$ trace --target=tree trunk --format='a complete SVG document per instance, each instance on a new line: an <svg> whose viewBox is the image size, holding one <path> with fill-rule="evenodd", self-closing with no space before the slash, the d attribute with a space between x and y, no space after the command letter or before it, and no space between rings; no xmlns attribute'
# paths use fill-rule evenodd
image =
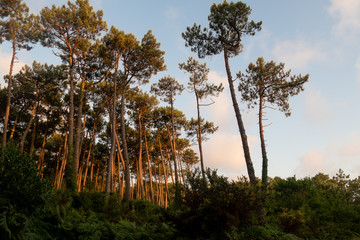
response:
<svg viewBox="0 0 360 240"><path fill-rule="evenodd" d="M16 116L14 123L14 125L12 127L11 133L9 139L12 139L13 138L16 127L20 113L19 112Z"/></svg>
<svg viewBox="0 0 360 240"><path fill-rule="evenodd" d="M112 189L113 175L113 164L115 152L115 134L114 132L116 124L115 119L116 118L115 113L115 106L114 106L111 112L112 112L111 117L110 119L112 120L111 127L111 148L108 164L107 174L106 187L105 191L107 195L108 197Z"/></svg>
<svg viewBox="0 0 360 240"><path fill-rule="evenodd" d="M120 194L122 198L123 195L123 184L125 176L125 164L123 156L121 150L120 145L120 141L119 143L117 132L114 133L117 135L115 135L117 146L117 151L121 161L123 168L123 173L122 182L120 190Z"/></svg>
<svg viewBox="0 0 360 240"><path fill-rule="evenodd" d="M153 204L154 202L154 193L152 181L152 169L150 159L148 148L147 138L146 134L146 130L144 126L144 133L145 133L144 135L146 151L148 166L149 174L150 190L150 197Z"/></svg>
<svg viewBox="0 0 360 240"><path fill-rule="evenodd" d="M139 188L140 193L140 197L143 198L145 197L143 182L144 181L143 176L143 172L142 155L142 128L141 119L141 115L140 113L138 117L139 135L139 150L138 165L138 169L139 179L137 184Z"/></svg>
<svg viewBox="0 0 360 240"><path fill-rule="evenodd" d="M35 116L38 103L37 101L36 101L33 107L30 119L26 129L23 134L22 139L21 137L20 148L20 152L23 153L24 148L24 144L28 133L33 122Z"/></svg>
<svg viewBox="0 0 360 240"><path fill-rule="evenodd" d="M125 186L126 184L125 193L125 197L127 202L130 202L132 197L131 192L130 171L129 160L127 144L126 137L125 115L125 90L123 90L121 102L121 139L123 146L123 155L125 163Z"/></svg>
<svg viewBox="0 0 360 240"><path fill-rule="evenodd" d="M193 86L195 94L197 106L197 111L198 131L197 136L199 151L201 168L203 180L206 181L205 172L204 162L203 158L202 143L202 133L201 124L200 107L198 93L196 87L196 76L194 76Z"/></svg>
<svg viewBox="0 0 360 240"><path fill-rule="evenodd" d="M43 169L44 162L45 148L47 136L47 130L49 129L46 129L45 134L44 136L42 145L39 157L38 164L38 168L41 172Z"/></svg>
<svg viewBox="0 0 360 240"><path fill-rule="evenodd" d="M268 180L268 162L266 150L264 134L262 119L263 121L263 99L262 94L260 94L259 109L259 129L261 145L262 155L262 185L265 190L267 188Z"/></svg>
<svg viewBox="0 0 360 240"><path fill-rule="evenodd" d="M255 173L252 162L246 133L239 107L237 101L231 73L229 62L229 58L226 47L224 47L224 57L225 65L231 96L236 117L238 126L240 133L242 141L243 149L249 177L251 185L252 184L256 184L256 180Z"/></svg>
<svg viewBox="0 0 360 240"><path fill-rule="evenodd" d="M68 162L65 173L66 184L68 189L74 192L76 192L76 186L78 167L79 163L74 157L74 93L75 89L74 78L74 62L73 55L74 54L70 53L69 60L69 86L70 84L69 97L70 104L69 111L69 115L68 119L69 125L68 150L67 162Z"/></svg>
<svg viewBox="0 0 360 240"><path fill-rule="evenodd" d="M82 111L84 103L84 93L85 83L84 78L82 78L81 83L80 93L79 100L80 101L79 104L77 117L76 130L76 137L74 147L74 167L76 163L76 166L74 170L77 171L78 167L79 167L80 153L81 149L80 151L81 134L82 124Z"/></svg>
<svg viewBox="0 0 360 240"><path fill-rule="evenodd" d="M30 156L33 156L35 143L36 134L37 128L36 129L37 125L37 115L35 115L35 120L33 126L31 141L30 148L29 152Z"/></svg>
<svg viewBox="0 0 360 240"><path fill-rule="evenodd" d="M90 141L90 145L89 147L88 154L85 167L86 166L84 175L84 179L82 184L82 188L84 189L86 184L87 179L87 175L89 166L88 167L89 163L91 154L93 146L93 142L95 141L95 128L96 130L95 120L94 123L92 133L92 137Z"/></svg>
<svg viewBox="0 0 360 240"><path fill-rule="evenodd" d="M68 135L67 132L65 137L64 144L64 149L63 156L60 168L57 175L56 176L56 185L55 183L56 189L60 189L61 184L63 175L65 169L66 163L66 157L68 149L67 147L68 139Z"/></svg>
<svg viewBox="0 0 360 240"><path fill-rule="evenodd" d="M10 112L11 102L12 80L12 76L15 58L16 56L16 44L15 33L13 33L12 46L13 51L12 54L8 79L7 99L6 111L5 114L3 130L2 143L2 147L4 148L6 144L7 140L7 128Z"/></svg>
<svg viewBox="0 0 360 240"><path fill-rule="evenodd" d="M162 164L163 168L164 176L165 183L166 193L165 208L167 208L167 196L169 195L167 173L165 165L164 157L163 156L161 143L160 138L158 138L159 146L161 157Z"/></svg>

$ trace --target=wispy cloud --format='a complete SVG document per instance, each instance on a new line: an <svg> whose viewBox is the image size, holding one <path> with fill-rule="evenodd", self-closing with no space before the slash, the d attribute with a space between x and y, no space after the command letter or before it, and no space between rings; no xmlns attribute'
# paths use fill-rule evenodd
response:
<svg viewBox="0 0 360 240"><path fill-rule="evenodd" d="M329 120L331 115L330 110L330 105L329 101L326 97L322 95L320 91L316 90L311 90L313 91L308 92L305 97L305 108L306 119L311 122L316 123L318 123L322 125L328 123Z"/></svg>
<svg viewBox="0 0 360 240"><path fill-rule="evenodd" d="M322 152L315 150L310 150L302 157L301 157L299 166L297 168L295 172L301 176L313 176L318 173L321 172L326 172L328 171L328 167L326 161L326 156Z"/></svg>
<svg viewBox="0 0 360 240"><path fill-rule="evenodd" d="M287 40L285 41L281 41L276 44L275 45L272 51L272 55L276 58L277 61L284 62L287 67L293 69L301 69L308 66L311 63L324 59L325 56L324 51L322 51L319 45L316 45L303 40L299 40L291 41Z"/></svg>
<svg viewBox="0 0 360 240"><path fill-rule="evenodd" d="M345 143L340 147L338 152L341 157L360 157L360 136L356 135L357 134L352 134L348 141Z"/></svg>
<svg viewBox="0 0 360 240"><path fill-rule="evenodd" d="M359 162L360 158L360 135L357 131L356 133L351 133L344 139L339 139L332 142L321 148L316 148L310 149L299 159L299 163L296 169L295 168L295 173L300 177L309 176L313 176L320 172L331 174L337 173L340 168L344 170L346 174L351 174L352 177L356 177L359 176L360 166Z"/></svg>
<svg viewBox="0 0 360 240"><path fill-rule="evenodd" d="M333 28L334 33L338 36L342 36L342 38L346 37L346 38L354 36L354 34L360 32L360 1L356 0L330 0L331 3L328 9L329 14L333 16L337 21Z"/></svg>

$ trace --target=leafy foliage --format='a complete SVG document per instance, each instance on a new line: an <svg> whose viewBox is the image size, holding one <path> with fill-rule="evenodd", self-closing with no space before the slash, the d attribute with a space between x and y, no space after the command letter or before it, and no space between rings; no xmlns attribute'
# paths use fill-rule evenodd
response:
<svg viewBox="0 0 360 240"><path fill-rule="evenodd" d="M42 179L40 171L37 168L36 162L28 156L20 153L16 147L12 144L8 144L6 148L1 151L0 162L0 181L1 197L9 200L9 203L17 209L20 209L25 212L31 212L44 205L50 197L51 188L49 182Z"/></svg>

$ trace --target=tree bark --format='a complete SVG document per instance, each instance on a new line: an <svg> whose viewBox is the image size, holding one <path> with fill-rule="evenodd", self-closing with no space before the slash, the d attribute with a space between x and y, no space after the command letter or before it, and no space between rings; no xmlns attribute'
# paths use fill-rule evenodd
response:
<svg viewBox="0 0 360 240"><path fill-rule="evenodd" d="M226 71L232 100L237 122L241 137L243 147L244 155L250 182L252 184L256 184L256 180L255 173L252 162L246 133L239 107L237 101L231 73L229 62L229 58L228 53L226 47L224 47L224 58Z"/></svg>
<svg viewBox="0 0 360 240"><path fill-rule="evenodd" d="M147 158L149 174L150 190L150 197L153 204L154 202L154 193L152 181L152 169L150 159L148 148L147 138L146 134L146 130L144 126L144 131L145 135L144 133L145 145Z"/></svg>
<svg viewBox="0 0 360 240"><path fill-rule="evenodd" d="M146 197L145 196L143 182L144 181L143 176L143 172L142 155L142 128L141 119L141 115L140 113L138 117L139 135L139 151L138 164L138 168L139 180L137 184L139 186L140 196L142 198Z"/></svg>
<svg viewBox="0 0 360 240"><path fill-rule="evenodd" d="M80 99L78 110L76 128L76 137L74 147L74 161L76 164L76 168L73 170L77 171L78 166L79 168L80 150L81 152L80 145L81 140L82 118L82 111L84 103L84 94L85 82L83 78L81 81L81 84L80 92L79 101Z"/></svg>
<svg viewBox="0 0 360 240"><path fill-rule="evenodd" d="M10 66L8 81L7 96L7 102L5 115L4 122L3 130L2 143L2 147L4 148L6 144L7 140L7 127L10 113L11 101L12 80L12 76L15 58L16 56L16 44L15 33L13 33L12 44L12 49L13 49L11 61Z"/></svg>
<svg viewBox="0 0 360 240"><path fill-rule="evenodd" d="M203 180L206 181L205 172L204 161L203 157L202 144L202 135L201 131L202 131L201 125L200 108L198 94L196 90L195 80L195 76L194 79L194 88L196 99L197 104L198 126L198 132L197 136L198 140L198 144L200 156L201 169L202 173Z"/></svg>
<svg viewBox="0 0 360 240"><path fill-rule="evenodd" d="M33 107L30 119L26 129L23 134L22 139L21 137L20 148L20 152L23 153L24 148L24 144L28 133L33 122L35 116L38 103L37 100L36 101Z"/></svg>
<svg viewBox="0 0 360 240"><path fill-rule="evenodd" d="M123 146L123 155L125 163L125 186L126 184L125 193L125 197L127 202L130 202L132 197L131 192L131 188L130 171L129 160L127 144L126 137L125 115L125 90L123 90L121 101L121 139Z"/></svg>
<svg viewBox="0 0 360 240"><path fill-rule="evenodd" d="M262 185L265 190L267 188L268 180L267 182L268 176L268 162L266 150L264 134L262 119L263 121L263 98L261 93L260 92L259 111L259 129L261 145L262 157Z"/></svg>
<svg viewBox="0 0 360 240"><path fill-rule="evenodd" d="M169 194L168 184L167 173L165 165L164 158L163 156L161 143L160 138L158 138L159 146L161 157L162 164L163 168L164 176L165 183L166 193L165 208L167 208L167 197Z"/></svg>

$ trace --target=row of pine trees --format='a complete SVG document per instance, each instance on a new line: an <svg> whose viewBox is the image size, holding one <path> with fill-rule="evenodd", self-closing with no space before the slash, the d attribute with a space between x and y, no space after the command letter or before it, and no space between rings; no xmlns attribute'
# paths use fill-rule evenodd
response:
<svg viewBox="0 0 360 240"><path fill-rule="evenodd" d="M151 85L150 93L141 89L158 73L166 70L164 53L150 29L139 41L132 33L126 33L114 26L108 28L101 10L95 11L88 0L69 1L66 5L43 8L38 15L29 14L29 9L22 0L7 0L1 2L1 41L10 41L13 51L9 74L5 77L8 87L1 90L3 119L2 147L12 140L17 143L21 152L26 152L36 159L38 167L57 189L65 188L80 192L86 189L94 189L108 193L117 192L128 201L135 198L145 199L167 207L169 197L176 202L180 201L180 187L185 183L186 173L199 161L204 184L206 185L205 168L202 145L207 135L216 132L217 126L201 117L201 107L211 105L211 97L218 96L223 90L223 86L207 82L209 70L206 65L191 57L178 66L189 76L186 88L195 94L197 118L188 119L180 110L175 108L177 98L186 87L169 74ZM211 5L208 29L195 24L182 33L186 45L201 58L222 53L233 105L242 143L249 179L252 184L257 184L246 133L235 90L229 59L242 51L242 36L252 35L261 30L262 22L249 21L250 7L241 2L225 3ZM268 161L264 132L265 109L269 107L284 112L286 116L290 115L289 97L299 94L310 76L292 75L284 67L283 63L277 64L259 57L255 64L251 63L245 71L237 73L239 95L249 108L258 107L259 127L262 157L262 185L266 190L268 179ZM63 62L57 66L33 62L32 66L24 66L18 74L12 74L17 54L20 50L31 50L36 42L48 48ZM192 148L194 142L198 147L198 156Z"/></svg>

